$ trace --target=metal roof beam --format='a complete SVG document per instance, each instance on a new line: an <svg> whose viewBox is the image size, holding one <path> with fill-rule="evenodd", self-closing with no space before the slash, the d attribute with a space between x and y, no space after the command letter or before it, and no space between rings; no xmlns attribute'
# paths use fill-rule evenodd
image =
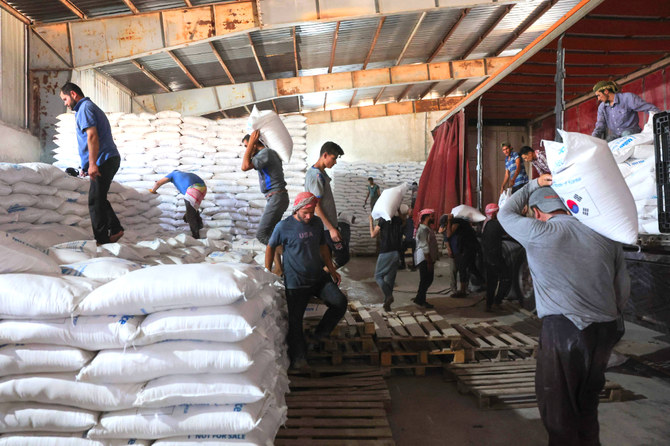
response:
<svg viewBox="0 0 670 446"><path fill-rule="evenodd" d="M59 0L63 5L67 7L70 11L79 17L80 19L85 20L87 19L87 16L75 5L68 0Z"/></svg>
<svg viewBox="0 0 670 446"><path fill-rule="evenodd" d="M140 12L136 6L135 6L131 0L122 0L133 14L139 14Z"/></svg>
<svg viewBox="0 0 670 446"><path fill-rule="evenodd" d="M225 36L238 34L258 28L259 24L255 3L250 0L237 2L136 14L62 23L33 25L32 29L50 43L63 59L72 61L75 69L87 69L176 49L221 38Z"/></svg>
<svg viewBox="0 0 670 446"><path fill-rule="evenodd" d="M433 51L427 60L427 62L432 62L432 61L442 49L449 39L453 34L457 28L462 22L470 11L470 8L466 8L461 11L461 14L457 20L447 32L443 37L440 42L437 46Z"/></svg>
<svg viewBox="0 0 670 446"><path fill-rule="evenodd" d="M138 62L135 60L131 60L132 63L143 73L150 79L164 90L167 92L171 92L171 89L164 83L159 79L152 73Z"/></svg>
<svg viewBox="0 0 670 446"><path fill-rule="evenodd" d="M295 76L298 77L299 75L299 65L297 48L297 44L296 29L293 25L292 30L293 50L294 54L295 70Z"/></svg>
<svg viewBox="0 0 670 446"><path fill-rule="evenodd" d="M255 61L260 73L263 80L266 80L266 76L262 67L259 59L252 39L251 34L247 34L247 35L250 45L251 50Z"/></svg>
<svg viewBox="0 0 670 446"><path fill-rule="evenodd" d="M32 21L27 17L13 7L4 0L0 0L0 8L5 10L13 16L27 25L31 25Z"/></svg>
<svg viewBox="0 0 670 446"><path fill-rule="evenodd" d="M308 112L304 113L307 119L307 124L317 124L371 118L436 111L445 110L449 110L462 98L458 97L452 97L448 98L443 98L426 100L394 102L369 106L353 107L328 111Z"/></svg>
<svg viewBox="0 0 670 446"><path fill-rule="evenodd" d="M235 81L230 71L224 61L222 57L216 48L213 42L209 42L210 47L215 56L226 74L232 84L235 84Z"/></svg>
<svg viewBox="0 0 670 446"><path fill-rule="evenodd" d="M380 19L374 36L372 42L365 59L363 63L362 69L364 70L366 69L376 44L382 28L385 21L386 17L382 16ZM353 102L357 94L357 90L354 90L349 104L350 109L353 105Z"/></svg>
<svg viewBox="0 0 670 446"><path fill-rule="evenodd" d="M191 81L197 88L203 88L203 86L193 75L188 69L178 58L173 52L174 51L168 51L167 53L179 67L187 76Z"/></svg>
<svg viewBox="0 0 670 446"><path fill-rule="evenodd" d="M466 59L481 43L495 28L511 10L515 4L505 6L501 6L501 11L496 19L484 32L480 34L476 41L458 58L460 59Z"/></svg>
<svg viewBox="0 0 670 446"><path fill-rule="evenodd" d="M395 63L395 65L399 65L404 56L405 53L411 43L421 24L426 16L427 12L424 11L421 15L414 27L404 46Z"/></svg>
<svg viewBox="0 0 670 446"><path fill-rule="evenodd" d="M454 61L430 64L413 64L384 68L279 79L185 90L175 92L141 96L142 100L148 103L147 107L156 110L176 110L185 115L202 115L216 112L222 109L227 109L283 97L297 96L310 93L324 93L341 90L351 90L365 88L382 88L390 86L404 86L418 84L427 84L448 80L457 80L486 77L488 73L495 71L509 62L512 57L499 58L475 59L464 61Z"/></svg>
<svg viewBox="0 0 670 446"><path fill-rule="evenodd" d="M333 66L335 57L337 43L340 25L340 22L338 21L335 28L332 45L331 50L330 61L328 71L328 73L332 73ZM324 108L325 110L325 106L324 104Z"/></svg>

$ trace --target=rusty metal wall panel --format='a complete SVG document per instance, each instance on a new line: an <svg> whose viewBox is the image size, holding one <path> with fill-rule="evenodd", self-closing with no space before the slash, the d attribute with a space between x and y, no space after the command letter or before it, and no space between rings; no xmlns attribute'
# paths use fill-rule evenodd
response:
<svg viewBox="0 0 670 446"><path fill-rule="evenodd" d="M264 26L317 20L317 4L316 0L260 0L259 5L259 13Z"/></svg>
<svg viewBox="0 0 670 446"><path fill-rule="evenodd" d="M20 21L3 9L0 12L0 66L2 77L0 84L0 120L6 123L20 127L25 128L27 124L26 119L26 79L27 74L25 70L26 58L25 46L26 26Z"/></svg>

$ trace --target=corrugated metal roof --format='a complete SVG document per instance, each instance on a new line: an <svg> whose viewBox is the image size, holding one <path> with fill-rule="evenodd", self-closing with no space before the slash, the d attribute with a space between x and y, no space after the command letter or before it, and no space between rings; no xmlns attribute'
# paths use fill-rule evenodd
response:
<svg viewBox="0 0 670 446"><path fill-rule="evenodd" d="M71 2L78 7L87 17L92 18L124 14L129 14L131 13L130 9L126 6L122 0L105 0L104 2L99 0L76 0Z"/></svg>
<svg viewBox="0 0 670 446"><path fill-rule="evenodd" d="M373 40L380 19L376 17L375 18L342 21L340 25L334 61L334 73L337 66L338 68L337 72L342 71L350 71L362 69L365 58ZM347 70L342 68L347 66Z"/></svg>
<svg viewBox="0 0 670 446"><path fill-rule="evenodd" d="M402 64L417 63L425 63L444 36L458 19L461 13L461 9L453 9L449 10L440 10L429 12L422 22L417 32L413 38L401 62Z"/></svg>
<svg viewBox="0 0 670 446"><path fill-rule="evenodd" d="M390 66L394 64L421 15L422 14L404 14L387 16L370 59L370 64L367 68L377 68Z"/></svg>
<svg viewBox="0 0 670 446"><path fill-rule="evenodd" d="M208 44L196 45L180 49L174 51L175 56L184 64L185 64L191 73L199 82L205 86L213 86L230 84L230 80Z"/></svg>
<svg viewBox="0 0 670 446"><path fill-rule="evenodd" d="M329 67L332 45L332 40L334 35L336 24L335 22L302 25L296 27L296 38L299 64L300 70L309 70L317 68Z"/></svg>

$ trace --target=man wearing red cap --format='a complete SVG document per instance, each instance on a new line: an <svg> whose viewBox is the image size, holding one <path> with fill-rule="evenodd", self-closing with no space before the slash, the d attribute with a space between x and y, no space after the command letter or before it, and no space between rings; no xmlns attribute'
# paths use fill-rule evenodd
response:
<svg viewBox="0 0 670 446"><path fill-rule="evenodd" d="M486 312L492 311L492 304L499 306L502 302L507 287L502 283L505 276L505 263L502 254L502 240L505 232L497 218L499 207L496 203L490 203L485 207L486 218L482 232L482 249L485 262L486 280L487 291L486 298Z"/></svg>
<svg viewBox="0 0 670 446"><path fill-rule="evenodd" d="M276 225L267 246L265 256L265 265L268 270L272 269L276 248L283 246L283 268L288 310L289 326L287 340L292 369L303 369L307 367L306 354L307 349L303 331L303 316L309 299L313 296L320 298L327 305L328 309L316 328L314 335L317 342L329 336L346 311L347 305L347 298L338 287L341 279L332 262L330 251L327 245L323 223L319 217L314 215L318 200L316 196L309 192L301 192L296 197L291 215Z"/></svg>

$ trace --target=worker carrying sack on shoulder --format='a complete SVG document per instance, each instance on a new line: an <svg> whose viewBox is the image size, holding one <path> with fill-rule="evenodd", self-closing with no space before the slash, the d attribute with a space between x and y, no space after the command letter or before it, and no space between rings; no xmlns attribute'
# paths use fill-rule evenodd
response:
<svg viewBox="0 0 670 446"><path fill-rule="evenodd" d="M587 135L559 130L564 143L543 140L546 151L548 164L552 174L552 187L559 195L573 215L590 228L604 236L621 243L636 244L638 233L637 212L632 194L620 172L608 145L604 140Z"/></svg>
<svg viewBox="0 0 670 446"><path fill-rule="evenodd" d="M407 184L405 183L392 188L385 189L376 202L371 214L374 219L382 218L387 221L390 221L394 215L397 215L397 212L402 202L402 200L408 188Z"/></svg>
<svg viewBox="0 0 670 446"><path fill-rule="evenodd" d="M260 130L260 137L265 146L276 151L284 163L288 163L291 157L293 148L293 141L285 125L276 113L270 110L260 111L254 106L247 123L247 130L249 134L256 130Z"/></svg>

